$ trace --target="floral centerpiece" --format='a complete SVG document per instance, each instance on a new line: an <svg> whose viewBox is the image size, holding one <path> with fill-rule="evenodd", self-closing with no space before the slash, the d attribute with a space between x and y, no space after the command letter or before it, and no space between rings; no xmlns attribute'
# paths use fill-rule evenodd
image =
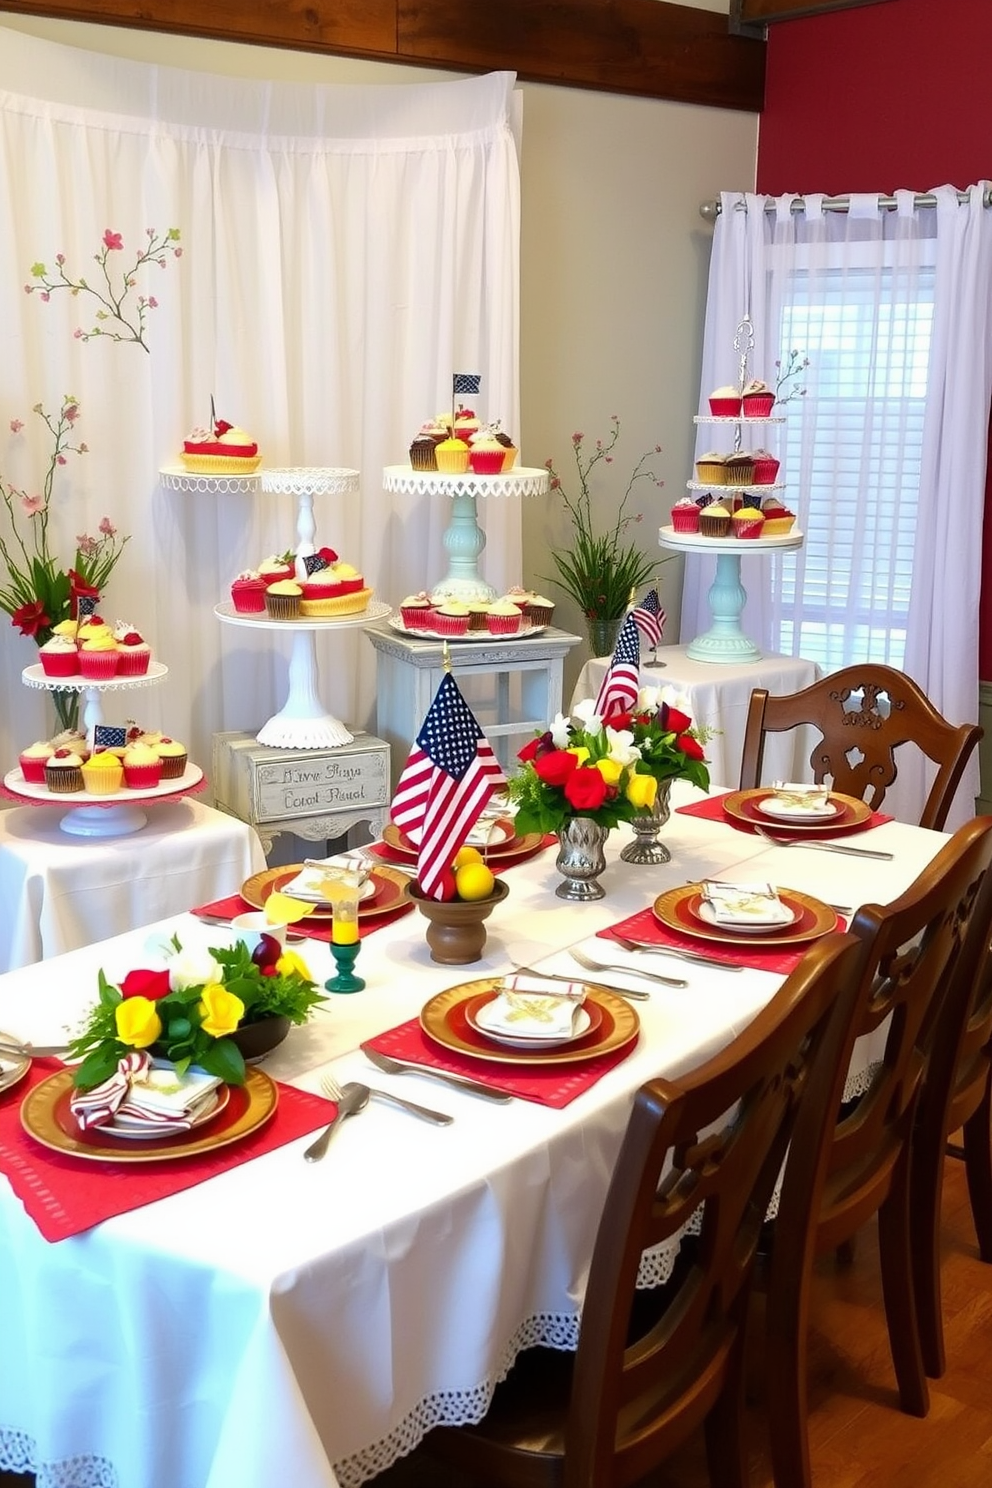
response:
<svg viewBox="0 0 992 1488"><path fill-rule="evenodd" d="M558 575L548 577L571 597L587 619L594 655L610 654L616 637L610 633L622 619L634 593L652 577L659 562L668 560L645 556L628 535L631 524L641 521L641 515L628 512L628 503L636 484L647 479L660 488L663 484L649 464L652 456L661 452L660 444L641 456L628 479L611 528L597 533L592 516L592 485L599 466L611 466L620 436L619 417L612 415L610 435L606 440L597 439L591 453L585 449L585 435L579 431L572 435L572 448L579 494L570 496L551 458L546 461L551 489L560 493L573 528L572 546L551 551Z"/></svg>
<svg viewBox="0 0 992 1488"><path fill-rule="evenodd" d="M710 778L704 755L705 730L693 728L691 717L662 698L658 689L641 689L634 709L600 718L591 699L578 704L570 718L559 713L549 730L529 741L517 754L523 766L508 782L509 795L516 805L517 832L554 832L563 842L557 865L569 878L570 865L569 841L590 864L581 888L567 882L556 891L560 897L586 899L602 896L596 877L606 864L601 848L608 831L621 822L642 819L652 813L661 786L681 777L706 790Z"/></svg>
<svg viewBox="0 0 992 1488"><path fill-rule="evenodd" d="M97 1000L80 1032L69 1044L71 1055L83 1061L74 1071L74 1086L88 1091L113 1075L121 1059L137 1049L171 1062L180 1076L193 1064L232 1085L245 1083L245 1060L232 1035L240 1029L270 1017L283 1017L295 1024L304 1024L317 1003L324 1000L303 960L292 950L284 950L275 936L264 936L253 953L243 941L226 948L184 949L175 936L160 947L165 966L130 970L118 986L111 983L100 969Z"/></svg>

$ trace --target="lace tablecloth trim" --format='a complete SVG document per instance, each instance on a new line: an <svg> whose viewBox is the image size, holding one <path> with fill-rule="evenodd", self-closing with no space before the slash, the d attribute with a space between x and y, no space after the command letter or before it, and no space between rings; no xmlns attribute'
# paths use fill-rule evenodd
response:
<svg viewBox="0 0 992 1488"><path fill-rule="evenodd" d="M537 1345L571 1352L577 1348L579 1320L577 1315L539 1314L523 1321L504 1349L497 1368L483 1381L471 1389L444 1392L426 1397L387 1437L362 1451L332 1465L342 1488L355 1488L384 1471L399 1459L409 1454L433 1427L478 1423L487 1412L496 1386L507 1376L519 1353Z"/></svg>
<svg viewBox="0 0 992 1488"><path fill-rule="evenodd" d="M0 1427L0 1470L21 1474L34 1473L36 1477L36 1488L121 1488L118 1476L110 1461L95 1457L70 1457L54 1463L39 1463L36 1445L28 1435L10 1428Z"/></svg>

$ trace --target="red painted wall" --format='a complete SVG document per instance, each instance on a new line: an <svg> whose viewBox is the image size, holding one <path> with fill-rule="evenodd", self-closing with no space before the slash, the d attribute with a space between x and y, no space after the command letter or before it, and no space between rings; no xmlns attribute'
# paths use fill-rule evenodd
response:
<svg viewBox="0 0 992 1488"><path fill-rule="evenodd" d="M760 123L756 186L760 193L892 191L901 187L921 191L946 183L962 188L992 176L992 90L987 79L987 61L992 45L992 0L884 0L877 4L769 26L765 106ZM983 596L980 615L980 673L992 679L992 478L989 474L983 542Z"/></svg>

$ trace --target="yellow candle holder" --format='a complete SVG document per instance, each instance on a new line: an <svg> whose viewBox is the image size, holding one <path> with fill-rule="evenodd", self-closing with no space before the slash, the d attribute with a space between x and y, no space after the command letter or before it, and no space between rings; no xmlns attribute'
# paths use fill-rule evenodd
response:
<svg viewBox="0 0 992 1488"><path fill-rule="evenodd" d="M364 980L354 975L353 968L360 950L358 911L361 882L357 875L344 874L327 879L326 888L332 914L332 928L331 951L337 967L337 975L325 982L325 989L330 992L349 993L360 991L366 986Z"/></svg>

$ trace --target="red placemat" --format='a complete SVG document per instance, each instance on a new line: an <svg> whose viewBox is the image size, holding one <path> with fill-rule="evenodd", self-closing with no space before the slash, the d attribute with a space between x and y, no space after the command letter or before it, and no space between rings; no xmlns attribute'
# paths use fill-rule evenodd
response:
<svg viewBox="0 0 992 1488"><path fill-rule="evenodd" d="M277 1110L266 1124L228 1147L190 1157L145 1164L99 1163L73 1158L42 1146L22 1129L20 1105L27 1091L63 1067L58 1060L36 1059L27 1078L0 1099L0 1169L47 1241L57 1241L79 1233L105 1220L189 1188L318 1129L330 1122L336 1109L332 1102L278 1082Z"/></svg>
<svg viewBox="0 0 992 1488"><path fill-rule="evenodd" d="M723 803L727 796L738 793L731 791L727 791L715 796L711 796L699 802L676 808L677 814L684 814L710 820L720 821L746 834L755 835L755 829L747 823L727 815L724 810ZM873 810L869 821L856 829L857 835L894 820L893 816ZM789 832L789 839L804 840L799 832ZM770 818L766 829L772 834L775 830L774 823ZM846 829L838 828L836 835L841 835ZM847 828L847 832L853 834L852 828Z"/></svg>
<svg viewBox="0 0 992 1488"><path fill-rule="evenodd" d="M466 1075L496 1090L556 1109L561 1109L589 1089L604 1075L627 1056L636 1045L636 1041L620 1049L579 1064L552 1066L518 1066L467 1057L440 1047L424 1033L416 1018L365 1041L368 1047L386 1054L451 1073Z"/></svg>
<svg viewBox="0 0 992 1488"><path fill-rule="evenodd" d="M729 965L738 965L785 975L792 971L809 947L810 942L787 948L749 946L745 944L726 946L716 941L684 935L661 924L649 907L597 934L600 938L611 939L614 932L632 939L699 952L709 958L724 961ZM839 918L834 928L844 929L846 922Z"/></svg>
<svg viewBox="0 0 992 1488"><path fill-rule="evenodd" d="M239 893L226 898L194 908L190 912L195 915L203 915L225 919L232 919L241 914L251 912L256 908L243 899ZM412 900L398 906L395 910L372 919L359 919L359 938L363 939L377 930L410 912L414 908ZM332 939L332 927L330 919L317 921L308 916L289 927L309 938L330 943Z"/></svg>
<svg viewBox="0 0 992 1488"><path fill-rule="evenodd" d="M547 833L535 847L529 851L504 862L499 855L491 855L486 860L492 871L498 875L524 862L528 861L551 845L557 845L558 840L555 833ZM370 846L364 850L387 863L410 865L410 855L397 852L386 843L381 841Z"/></svg>

